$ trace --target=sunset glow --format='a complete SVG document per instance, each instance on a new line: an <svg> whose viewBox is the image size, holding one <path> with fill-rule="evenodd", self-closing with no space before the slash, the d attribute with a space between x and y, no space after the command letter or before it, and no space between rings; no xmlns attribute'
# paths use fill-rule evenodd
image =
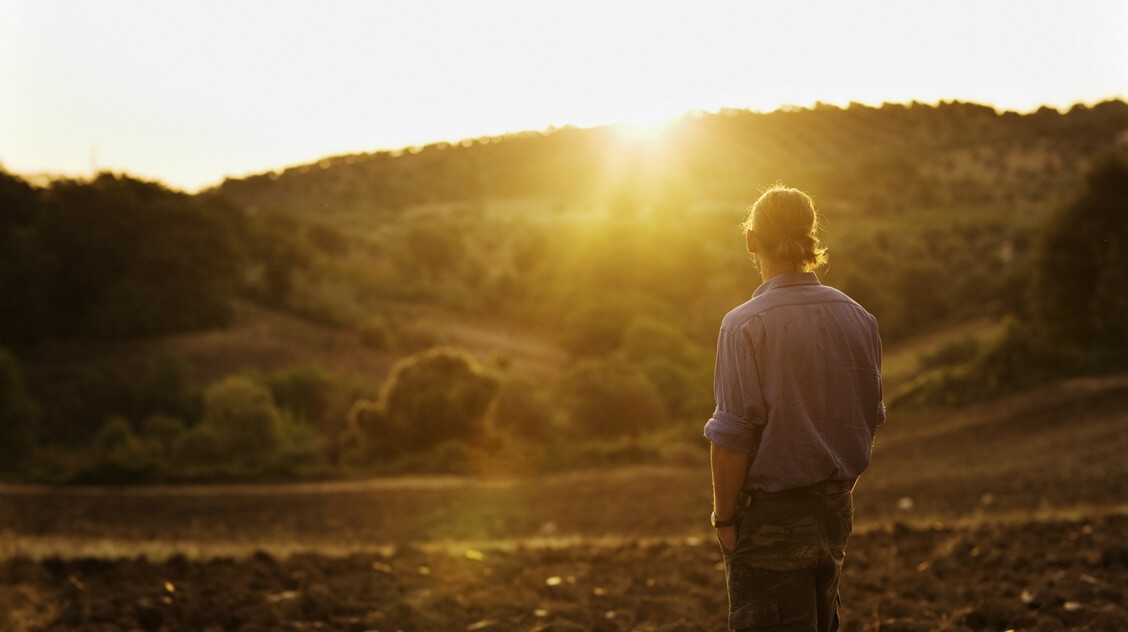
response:
<svg viewBox="0 0 1128 632"><path fill-rule="evenodd" d="M4 0L0 12L0 165L20 173L50 172L83 175L99 169L122 170L190 189L213 185L223 178L311 162L326 156L567 125L592 126L623 122L622 133L642 139L660 133L653 121L673 119L689 111L734 108L769 110L788 104L969 100L1021 111L1122 97L1128 89L1128 5L1111 0L1067 7L1051 2L1026 3L1019 12L1007 3L962 2L918 5L880 1L853 3L535 3L332 3L328 4L96 2L73 4Z"/></svg>

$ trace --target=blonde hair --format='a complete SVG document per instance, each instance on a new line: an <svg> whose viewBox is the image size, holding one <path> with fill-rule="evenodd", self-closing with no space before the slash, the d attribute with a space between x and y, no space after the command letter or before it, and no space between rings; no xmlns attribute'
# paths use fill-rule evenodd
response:
<svg viewBox="0 0 1128 632"><path fill-rule="evenodd" d="M799 266L803 271L810 271L828 262L827 248L821 246L817 233L819 228L819 219L812 197L800 190L777 184L768 189L749 207L747 216L741 226L745 231L754 233L761 253L766 257Z"/></svg>

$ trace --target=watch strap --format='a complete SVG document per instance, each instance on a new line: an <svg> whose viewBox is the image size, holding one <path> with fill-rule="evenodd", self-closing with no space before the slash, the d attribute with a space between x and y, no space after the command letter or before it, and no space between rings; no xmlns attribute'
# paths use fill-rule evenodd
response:
<svg viewBox="0 0 1128 632"><path fill-rule="evenodd" d="M714 511L711 515L711 523L714 528L720 528L734 526L736 522L735 515L726 520L722 520L718 519Z"/></svg>

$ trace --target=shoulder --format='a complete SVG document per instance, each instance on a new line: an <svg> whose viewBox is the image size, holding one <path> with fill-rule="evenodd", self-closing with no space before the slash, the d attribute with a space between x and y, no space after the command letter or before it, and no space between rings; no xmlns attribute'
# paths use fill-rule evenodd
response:
<svg viewBox="0 0 1128 632"><path fill-rule="evenodd" d="M752 327L761 326L764 319L771 321L777 317L786 319L794 317L795 313L789 310L782 313L777 308L811 305L834 305L831 313L853 312L876 327L876 318L862 306L842 291L830 286L818 284L811 284L781 288L756 296L728 312L722 321L721 330L731 334L748 331Z"/></svg>

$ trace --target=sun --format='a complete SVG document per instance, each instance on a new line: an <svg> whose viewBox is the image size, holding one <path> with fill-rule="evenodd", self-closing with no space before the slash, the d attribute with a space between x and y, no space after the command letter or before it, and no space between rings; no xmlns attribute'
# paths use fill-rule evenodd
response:
<svg viewBox="0 0 1128 632"><path fill-rule="evenodd" d="M617 123L612 126L616 133L628 144L652 146L662 144L674 120L668 119L659 119L626 121Z"/></svg>

